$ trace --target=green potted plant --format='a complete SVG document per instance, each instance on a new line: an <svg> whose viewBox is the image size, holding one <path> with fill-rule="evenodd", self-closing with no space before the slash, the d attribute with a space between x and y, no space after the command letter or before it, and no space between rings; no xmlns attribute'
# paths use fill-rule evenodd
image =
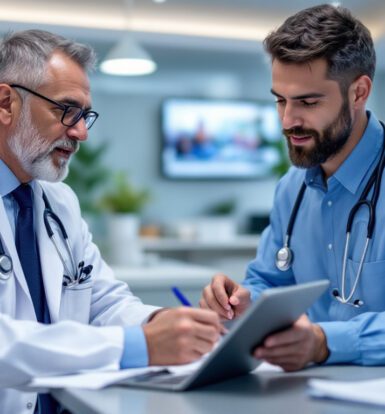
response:
<svg viewBox="0 0 385 414"><path fill-rule="evenodd" d="M142 257L138 236L139 235L140 221L139 214L144 206L149 201L149 195L148 191L134 188L129 182L127 176L122 172L118 172L113 179L112 186L100 200L100 206L106 213L106 229L108 245L108 253L111 263L118 265L137 265L141 263Z"/></svg>
<svg viewBox="0 0 385 414"><path fill-rule="evenodd" d="M78 197L82 212L88 215L100 214L100 206L98 202L99 194L103 186L109 178L111 173L107 168L103 166L101 159L106 150L107 144L105 143L95 146L88 143L82 143L78 151L73 158L71 162L68 175L65 181L74 191Z"/></svg>
<svg viewBox="0 0 385 414"><path fill-rule="evenodd" d="M149 199L149 195L148 191L135 189L129 182L126 176L123 172L117 172L113 179L112 189L108 190L102 198L101 197L100 205L103 210L111 213L124 214L138 214L142 209Z"/></svg>
<svg viewBox="0 0 385 414"><path fill-rule="evenodd" d="M111 171L103 165L102 159L107 149L107 143L104 142L98 145L87 143L81 143L78 151L74 156L70 163L69 172L65 182L71 187L78 197L83 217L87 223L93 235L95 242L103 249L104 230L103 223L100 219L101 215L101 211L99 199L104 186L107 182L111 175Z"/></svg>

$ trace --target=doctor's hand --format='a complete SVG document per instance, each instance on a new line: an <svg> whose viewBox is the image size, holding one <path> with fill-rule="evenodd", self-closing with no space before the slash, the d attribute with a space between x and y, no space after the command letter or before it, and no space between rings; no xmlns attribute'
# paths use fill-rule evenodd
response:
<svg viewBox="0 0 385 414"><path fill-rule="evenodd" d="M257 347L254 351L254 356L259 359L262 359L272 364L277 365L287 371L295 371L303 368L309 363L321 363L325 361L329 354L325 335L321 327L316 324L312 324L306 315L304 314L289 328L285 330L271 335L266 338L262 346Z"/></svg>
<svg viewBox="0 0 385 414"><path fill-rule="evenodd" d="M205 287L202 294L202 297L199 303L201 308L214 310L222 318L231 320L244 312L251 303L250 292L241 285L233 281L224 274L218 274L213 277L211 284Z"/></svg>
<svg viewBox="0 0 385 414"><path fill-rule="evenodd" d="M172 309L166 309L156 313L149 323L143 326L143 328L147 343L149 358L149 365L172 365L189 363L199 358L211 350L219 338L221 329L221 325L218 316L214 311L198 309L189 307L181 307Z"/></svg>

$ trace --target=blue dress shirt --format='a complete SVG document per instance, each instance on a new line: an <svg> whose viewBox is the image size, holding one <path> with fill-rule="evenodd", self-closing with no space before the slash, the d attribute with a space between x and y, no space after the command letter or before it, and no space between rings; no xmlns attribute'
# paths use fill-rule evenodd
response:
<svg viewBox="0 0 385 414"><path fill-rule="evenodd" d="M380 124L373 114L368 111L368 123L362 138L348 157L334 174L325 181L320 166L306 170L293 167L280 181L276 189L274 206L271 213L270 226L263 232L256 257L248 266L246 278L243 284L250 290L253 301L263 289L276 286L289 285L323 279L330 279L330 288L308 311L309 318L320 325L325 332L330 355L326 363L349 363L369 365L385 364L385 180L382 180L381 190L376 210L376 222L373 237L370 242L358 287L353 298L362 300L365 304L359 308L339 303L333 296L332 292L336 287L341 293L341 280L347 221L350 211L359 198L372 172L378 163L384 142L384 133ZM352 230L347 264L345 293L347 297L356 277L366 238L368 218L368 210L364 206L356 214ZM283 272L278 270L275 265L275 254L283 245L289 219L299 190L304 181L307 187L294 226L290 244L294 254L293 268Z"/></svg>

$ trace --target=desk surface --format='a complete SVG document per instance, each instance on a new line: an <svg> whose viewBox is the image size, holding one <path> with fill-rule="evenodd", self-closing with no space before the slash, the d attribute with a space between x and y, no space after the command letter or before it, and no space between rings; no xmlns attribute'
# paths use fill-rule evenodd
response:
<svg viewBox="0 0 385 414"><path fill-rule="evenodd" d="M309 378L327 378L339 380L358 380L385 377L385 367L370 367L336 366L334 367L320 367L312 368L295 373L286 373L267 371L263 371L184 393L179 393L133 389L121 387L113 387L98 391L70 390L56 390L52 393L59 401L75 414L113 414L124 413L147 414L169 414L173 413L194 414L225 414L252 413L283 414L298 413L331 414L384 413L382 408L340 402L310 399L306 394L306 385Z"/></svg>

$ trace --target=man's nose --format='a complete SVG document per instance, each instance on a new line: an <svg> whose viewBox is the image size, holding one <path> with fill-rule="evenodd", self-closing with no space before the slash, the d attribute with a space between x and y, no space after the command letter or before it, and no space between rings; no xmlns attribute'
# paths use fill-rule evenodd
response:
<svg viewBox="0 0 385 414"><path fill-rule="evenodd" d="M281 115L281 120L283 129L288 130L293 128L302 126L303 124L303 120L298 110L291 105L287 103Z"/></svg>
<svg viewBox="0 0 385 414"><path fill-rule="evenodd" d="M88 136L88 130L86 126L85 119L82 117L76 124L72 126L67 129L67 136L78 141L83 141L87 140Z"/></svg>

